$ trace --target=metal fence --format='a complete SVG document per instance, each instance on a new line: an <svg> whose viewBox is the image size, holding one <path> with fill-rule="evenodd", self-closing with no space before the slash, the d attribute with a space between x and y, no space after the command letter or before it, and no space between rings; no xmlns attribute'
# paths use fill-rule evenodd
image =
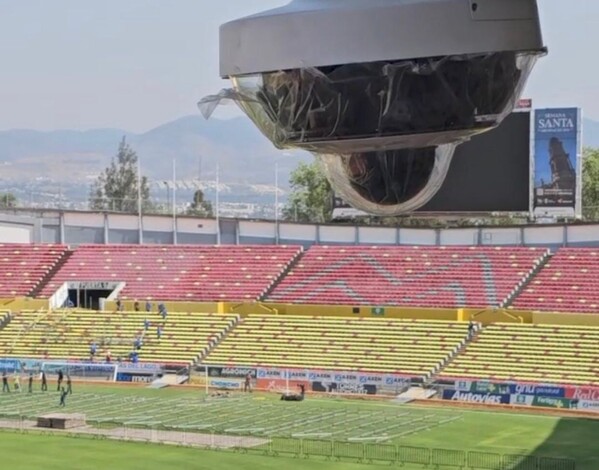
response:
<svg viewBox="0 0 599 470"><path fill-rule="evenodd" d="M489 452L395 445L389 443L340 441L325 439L304 438L225 435L214 433L208 427L188 426L166 426L145 421L127 423L123 425L112 419L89 422L90 426L80 429L76 428L64 431L37 429L34 419L16 414L0 416L0 431L31 433L47 435L57 434L72 437L119 440L191 447L209 450L254 454L263 456L314 459L377 465L395 465L436 469L491 470L576 470L576 463L574 459L521 454L505 454Z"/></svg>

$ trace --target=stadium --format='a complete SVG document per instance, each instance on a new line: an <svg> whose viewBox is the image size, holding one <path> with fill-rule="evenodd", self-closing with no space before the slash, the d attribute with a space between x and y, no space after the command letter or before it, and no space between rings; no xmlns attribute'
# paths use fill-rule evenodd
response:
<svg viewBox="0 0 599 470"><path fill-rule="evenodd" d="M229 23L221 29L221 76L232 79L233 88L201 100L200 109L207 117L222 100L234 100L277 148L308 149L317 157L332 188L332 221L299 223L280 216L277 198L274 221L224 218L219 214L219 173L217 168L215 217L176 213L173 174L172 215L153 213L144 207L140 167L127 175L138 199L119 212L104 190L102 209L74 210L0 206L0 453L7 468L209 468L370 469L375 467L487 470L599 470L599 290L599 224L583 216L583 121L580 107L536 109L530 99L517 101L536 59L545 55L536 0L500 4L493 0L390 0L365 7L361 0L342 3L295 0L286 7ZM323 48L307 60L288 44L352 40L340 27L357 21L386 34L368 35L349 53ZM441 15L446 25L468 35L406 27ZM468 219L464 226L409 224L411 218L438 222ZM392 224L367 224L370 216L403 216ZM404 39L407 28L411 38L401 55L384 57ZM289 39L286 26L303 33ZM256 90L247 85L258 75Z"/></svg>
<svg viewBox="0 0 599 470"><path fill-rule="evenodd" d="M230 458L252 453L259 467L261 459L302 457L366 465L385 463L465 468L595 468L597 461L593 432L598 427L599 383L597 377L598 303L596 288L599 227L592 225L431 230L281 224L278 229L287 244L274 244L274 223L238 221L240 244L118 244L88 244L74 238L95 236L93 230L115 237L113 217L118 217L122 228L126 215L66 213L57 217L66 243L9 243L1 245L3 318L0 334L1 362L12 390L14 373L20 374L23 393L4 393L0 402L3 428L18 429L35 442L50 434L171 444L231 452ZM37 419L61 411L57 394L40 392L39 372L44 370L52 392L60 369L74 380L75 393L67 399L67 415L85 415L85 426L38 434ZM53 220L47 213L44 220L21 214L20 234L51 233L51 225L36 232L33 227ZM298 404L279 400L282 395L298 395L302 384L307 398ZM29 374L34 373L32 394L26 393ZM215 220L201 220L203 228L215 228ZM319 232L320 243L302 238ZM348 237L360 233L360 242L348 244ZM143 222L155 234L154 219ZM91 229L100 218L108 226ZM23 228L29 217L32 229ZM138 218L128 216L133 227ZM294 462L288 468L303 468Z"/></svg>

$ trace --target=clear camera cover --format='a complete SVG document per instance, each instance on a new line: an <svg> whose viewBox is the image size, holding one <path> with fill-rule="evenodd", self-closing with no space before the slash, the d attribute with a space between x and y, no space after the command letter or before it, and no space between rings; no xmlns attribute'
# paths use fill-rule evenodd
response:
<svg viewBox="0 0 599 470"><path fill-rule="evenodd" d="M219 103L236 102L276 147L308 150L320 158L335 192L354 207L372 214L390 216L408 213L426 204L442 186L457 146L474 135L496 127L513 110L537 58L542 52L499 52L484 54L460 55L389 62L375 62L279 71L248 76L230 77L234 87L203 99L198 105L205 117L209 117Z"/></svg>
<svg viewBox="0 0 599 470"><path fill-rule="evenodd" d="M249 76L232 77L233 88L205 98L198 104L204 116L209 117L218 104L231 100L236 102L277 148L300 148L318 153L347 152L346 140L385 139L378 149L414 146L413 136L421 134L437 134L436 144L457 142L477 133L498 125L513 108L540 52L497 52L487 54L465 55L386 62L376 62L270 72Z"/></svg>

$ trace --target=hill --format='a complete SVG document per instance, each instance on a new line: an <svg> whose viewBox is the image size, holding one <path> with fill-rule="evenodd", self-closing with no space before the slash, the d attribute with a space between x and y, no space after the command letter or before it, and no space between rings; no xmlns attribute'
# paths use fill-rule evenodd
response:
<svg viewBox="0 0 599 470"><path fill-rule="evenodd" d="M15 181L29 181L36 178L48 178L55 181L72 182L73 178L90 179L106 166L115 153L121 138L125 136L140 156L144 173L152 179L170 178L172 170L172 159L176 158L179 175L191 178L214 179L217 159L220 163L222 180L233 183L268 184L273 182L275 161L280 161L281 182L287 181L287 173L301 160L310 158L307 154L282 152L274 148L249 120L243 117L226 120L213 119L206 121L200 116L187 116L175 121L167 123L142 134L136 134L120 129L97 129L85 131L60 130L51 132L41 132L30 130L12 130L0 132L0 163L3 169L1 179Z"/></svg>

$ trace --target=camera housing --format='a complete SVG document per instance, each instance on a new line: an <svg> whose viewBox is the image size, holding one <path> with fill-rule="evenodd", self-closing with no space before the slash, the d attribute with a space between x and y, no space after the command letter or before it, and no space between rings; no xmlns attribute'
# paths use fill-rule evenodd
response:
<svg viewBox="0 0 599 470"><path fill-rule="evenodd" d="M430 200L442 185L457 145L498 125L513 110L538 57L546 53L542 38L536 0L293 0L287 6L224 24L220 33L220 76L232 80L233 88L202 100L200 107L206 116L223 99L233 99L277 148L307 149L321 160L336 193L356 208L377 215L398 215L416 210Z"/></svg>

